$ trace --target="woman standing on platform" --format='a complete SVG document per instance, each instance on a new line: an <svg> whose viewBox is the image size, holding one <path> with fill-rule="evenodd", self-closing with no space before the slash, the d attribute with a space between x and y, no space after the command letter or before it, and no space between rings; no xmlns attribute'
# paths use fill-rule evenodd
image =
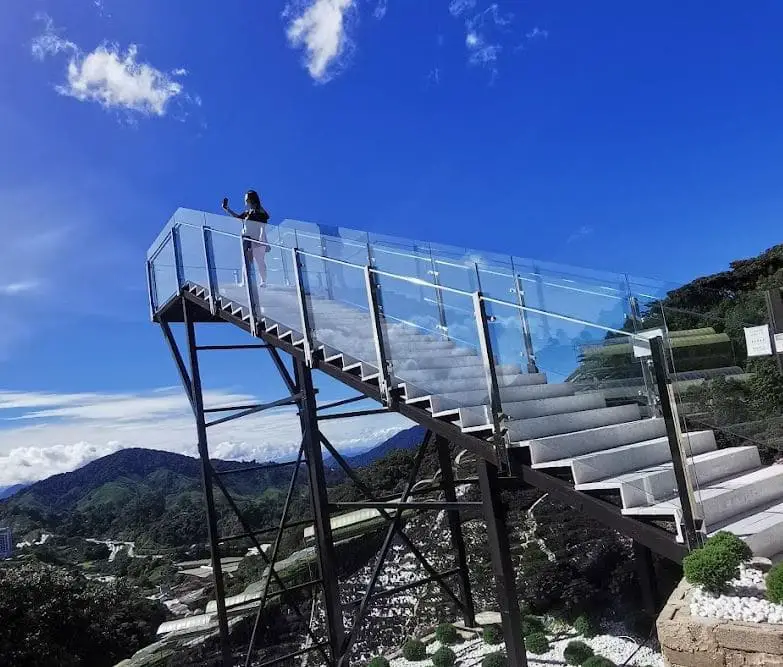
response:
<svg viewBox="0 0 783 667"><path fill-rule="evenodd" d="M264 256L271 249L267 242L266 225L270 218L268 212L263 208L258 193L254 190L248 190L245 196L245 212L237 213L230 209L228 203L228 198L223 199L222 208L230 215L243 221L242 237L249 240L246 243L243 241L248 261L254 259L260 279L260 286L265 286L267 282L267 270Z"/></svg>

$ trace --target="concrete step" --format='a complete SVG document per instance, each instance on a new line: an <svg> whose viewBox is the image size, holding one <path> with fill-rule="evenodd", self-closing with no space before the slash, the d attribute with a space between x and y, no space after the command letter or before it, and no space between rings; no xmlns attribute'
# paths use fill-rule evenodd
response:
<svg viewBox="0 0 783 667"><path fill-rule="evenodd" d="M475 385L468 387L462 385L462 380L473 380L486 377L483 365L469 365L430 369L403 369L399 371L396 367L392 368L395 375L402 381L406 381L424 388L430 388L438 382L443 387L445 382L452 390L475 389ZM523 374L521 368L515 365L501 365L496 368L499 383L507 384L507 378ZM426 393L437 393L437 390L431 390Z"/></svg>
<svg viewBox="0 0 783 667"><path fill-rule="evenodd" d="M431 395L435 396L448 393L475 392L487 392L487 384L484 375L475 374L471 377L461 378L457 381L440 379L428 382L426 386L419 386L409 372L405 380L404 393L406 400L410 401L418 399L425 399ZM523 373L517 366L516 373L499 375L498 381L501 391L505 387L525 387L545 385L547 380L546 375L542 373Z"/></svg>
<svg viewBox="0 0 783 667"><path fill-rule="evenodd" d="M605 398L598 392L586 393L576 396L565 396L503 403L503 411L509 419L516 419L525 420L544 416L570 413L606 407ZM487 405L459 408L458 424L464 428L478 425L491 423L491 414Z"/></svg>
<svg viewBox="0 0 783 667"><path fill-rule="evenodd" d="M515 442L515 446L529 446L532 464L536 467L547 462L554 462L625 445L659 437L665 434L665 424L662 419L641 419L638 406L622 406L624 408L637 408L621 414L629 419L569 433L555 434L548 437L521 438Z"/></svg>
<svg viewBox="0 0 783 667"><path fill-rule="evenodd" d="M528 440L550 436L587 430L602 426L635 421L640 419L641 415L637 404L587 410L579 412L553 415L521 420L508 420L507 425L510 442L516 443Z"/></svg>
<svg viewBox="0 0 783 667"><path fill-rule="evenodd" d="M532 467L539 469L570 468L575 484L587 484L667 462L671 460L668 437L664 435L595 451L576 456L536 463ZM620 433L627 437L642 438L657 433L665 433L665 426L662 419L646 419L641 422L644 426L623 429ZM689 453L698 454L716 449L714 434L710 431L701 431L690 434ZM614 427L603 427L608 430ZM618 435L616 428L614 435Z"/></svg>
<svg viewBox="0 0 783 667"><path fill-rule="evenodd" d="M708 537L722 530L731 532L745 541L756 556L766 557L775 560L783 547L783 503L777 499L771 503L731 517L721 522L715 522L707 526Z"/></svg>
<svg viewBox="0 0 783 667"><path fill-rule="evenodd" d="M695 497L708 529L712 525L775 501L783 500L783 466L774 465L755 469L738 476L725 479L694 491ZM626 514L636 516L660 516L671 515L678 516L680 511L680 503L678 498L674 497L648 507L637 507L622 511Z"/></svg>
<svg viewBox="0 0 783 667"><path fill-rule="evenodd" d="M431 370L450 369L474 367L479 368L483 371L483 360L477 356L473 355L453 355L448 353L442 354L437 352L423 355L417 358L392 359L393 366L396 372L402 375L403 372L422 370Z"/></svg>
<svg viewBox="0 0 783 667"><path fill-rule="evenodd" d="M524 401L575 395L575 387L569 383L559 383L557 384L544 384L524 385L500 387L500 396L502 404ZM431 397L434 412L444 411L455 408L469 406L479 406L489 404L488 392L484 386L472 391L451 392Z"/></svg>
<svg viewBox="0 0 783 667"><path fill-rule="evenodd" d="M656 466L600 481L576 486L577 490L590 491L613 488L619 490L624 508L652 505L677 495L677 485L673 469L673 465L670 461ZM757 468L761 465L757 447L748 446L709 451L687 458L687 466L695 485L700 487L730 476L736 476Z"/></svg>

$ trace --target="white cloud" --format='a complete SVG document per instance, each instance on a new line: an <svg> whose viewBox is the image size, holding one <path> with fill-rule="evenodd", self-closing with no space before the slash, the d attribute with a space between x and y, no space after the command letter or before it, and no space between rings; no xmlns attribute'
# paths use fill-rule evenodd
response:
<svg viewBox="0 0 783 667"><path fill-rule="evenodd" d="M388 4L387 0L379 0L374 11L374 17L379 20L382 20L385 16L387 12L388 8Z"/></svg>
<svg viewBox="0 0 783 667"><path fill-rule="evenodd" d="M287 36L291 45L296 48L302 47L306 50L305 63L312 78L321 84L329 81L353 50L353 42L348 34L347 24L350 11L354 8L355 0L309 0L304 3L300 3L295 7L289 4L284 11L284 18L291 18L287 28Z"/></svg>
<svg viewBox="0 0 783 667"><path fill-rule="evenodd" d="M583 239L593 234L594 230L592 227L584 225L574 232L567 238L566 242L570 244Z"/></svg>
<svg viewBox="0 0 783 667"><path fill-rule="evenodd" d="M72 470L95 459L127 447L145 447L192 455L196 454L194 421L186 397L180 389L166 388L142 393L106 394L93 393L59 394L39 392L0 391L0 486L42 479L51 475ZM299 420L293 408L279 408L209 428L210 454L216 458L253 460L275 460L296 454L300 440ZM401 429L412 424L394 412L369 417L323 422L323 431L332 443L346 451L380 443ZM218 390L205 393L205 405L212 407L256 402L258 398L245 394Z"/></svg>
<svg viewBox="0 0 783 667"><path fill-rule="evenodd" d="M138 47L132 43L124 53L117 44L102 44L90 52L83 52L76 44L61 37L50 18L39 14L38 19L44 22L44 32L34 39L32 45L33 56L40 60L63 53L68 54L67 81L55 87L59 93L83 101L96 102L106 109L118 109L150 116L164 116L173 100L177 98L187 99L182 84L172 78L187 73L182 69L176 69L169 75L147 63L138 61Z"/></svg>
<svg viewBox="0 0 783 667"><path fill-rule="evenodd" d="M475 8L476 4L476 0L452 0L449 6L449 11L454 17L459 16L464 13Z"/></svg>
<svg viewBox="0 0 783 667"><path fill-rule="evenodd" d="M39 287L39 283L34 280L23 281L11 282L4 285L0 285L0 295L12 296L34 291Z"/></svg>
<svg viewBox="0 0 783 667"><path fill-rule="evenodd" d="M532 29L532 30L527 32L525 36L527 40L531 41L539 39L546 39L549 34L547 30L541 29L537 26Z"/></svg>

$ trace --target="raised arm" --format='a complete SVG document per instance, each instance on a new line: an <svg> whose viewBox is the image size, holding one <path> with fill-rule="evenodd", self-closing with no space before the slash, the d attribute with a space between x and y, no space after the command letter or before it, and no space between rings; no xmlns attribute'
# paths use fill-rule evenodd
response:
<svg viewBox="0 0 783 667"><path fill-rule="evenodd" d="M239 214L233 211L228 205L228 200L224 198L222 205L223 210L233 217L238 219L245 220L246 218L246 213Z"/></svg>

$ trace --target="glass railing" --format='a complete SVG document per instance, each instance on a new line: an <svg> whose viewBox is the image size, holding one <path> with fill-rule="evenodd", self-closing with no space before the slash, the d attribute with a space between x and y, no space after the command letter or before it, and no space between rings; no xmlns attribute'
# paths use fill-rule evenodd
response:
<svg viewBox="0 0 783 667"><path fill-rule="evenodd" d="M253 322L265 317L286 326L313 349L323 345L327 354L343 353L369 370L385 373L390 389L405 383L409 395L448 394L441 403L444 409L485 405L492 388L485 383L477 389L477 378L491 378L481 353L480 334L483 316L487 318L494 373L502 401L518 402L519 392L504 386L525 383L512 378L530 373L546 373L550 383L570 382L577 393L606 390L610 405L649 403L650 386L635 350L627 277L579 270L467 250L291 221L265 227L265 242L240 238L241 222L229 217L179 209L149 254L153 308L157 308L178 291L176 286L192 283L203 287L214 305L225 298L251 315ZM379 322L375 325L368 289L368 275L375 287ZM380 344L376 344L373 328L379 328ZM476 294L484 305L477 309Z"/></svg>
<svg viewBox="0 0 783 667"><path fill-rule="evenodd" d="M285 220L279 225L267 225L267 238L270 243L290 248L296 247L313 255L324 256L361 266L370 263L373 267L390 274L415 277L431 285L449 287L470 293L480 289L486 296L547 312L556 313L616 329L627 329L632 313L631 296L642 302L664 298L667 285L656 281L626 275L572 267L441 244L436 244L292 220ZM175 221L235 234L241 229L241 222L228 216L178 209L151 249L156 250ZM321 268L324 282L331 277ZM339 285L339 269L335 278Z"/></svg>

